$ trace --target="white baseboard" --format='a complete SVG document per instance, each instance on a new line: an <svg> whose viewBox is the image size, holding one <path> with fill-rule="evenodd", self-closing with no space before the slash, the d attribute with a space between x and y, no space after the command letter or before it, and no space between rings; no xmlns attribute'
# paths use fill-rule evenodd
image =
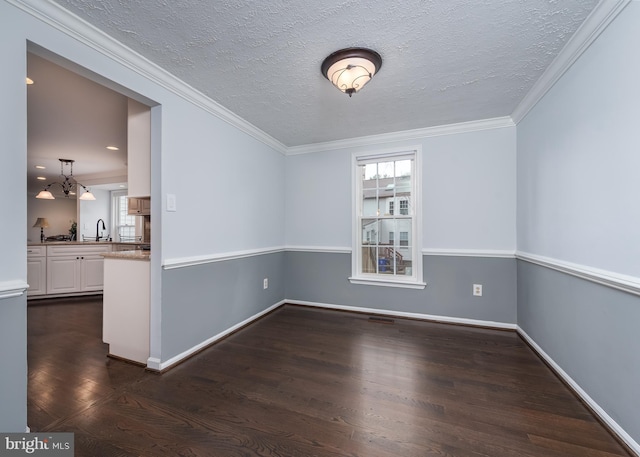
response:
<svg viewBox="0 0 640 457"><path fill-rule="evenodd" d="M295 300L284 300L285 303L302 305L321 308L372 314L383 315L393 317L400 317L446 323L492 328L504 330L504 329L513 330L517 328L516 324L500 322L471 319L418 313L413 313L378 309L372 308L358 307L324 303Z"/></svg>
<svg viewBox="0 0 640 457"><path fill-rule="evenodd" d="M147 368L151 370L162 371L180 362L199 351L232 333L244 326L256 320L264 315L281 306L287 301L283 300L231 327L211 337L204 341L181 353L163 362L154 357L149 357L147 361Z"/></svg>
<svg viewBox="0 0 640 457"><path fill-rule="evenodd" d="M640 444L635 441L617 422L606 413L604 409L597 404L580 386L524 331L521 327L517 326L517 332L528 344L532 346L535 350L556 373L581 399L586 404L587 404L603 423L623 442L640 457Z"/></svg>

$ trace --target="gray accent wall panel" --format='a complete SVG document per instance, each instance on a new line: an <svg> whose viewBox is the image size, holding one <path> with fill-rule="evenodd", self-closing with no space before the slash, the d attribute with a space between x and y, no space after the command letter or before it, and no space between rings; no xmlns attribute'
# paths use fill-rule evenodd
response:
<svg viewBox="0 0 640 457"><path fill-rule="evenodd" d="M516 324L516 259L502 258L443 256L423 256L424 279L428 286L421 290L351 284L348 279L351 274L351 254L290 251L286 253L286 299L402 312L415 313ZM483 284L483 297L472 297L473 283Z"/></svg>
<svg viewBox="0 0 640 457"><path fill-rule="evenodd" d="M162 271L162 361L165 361L195 346L280 302L284 297L284 252L280 252ZM263 278L269 278L269 289L263 290Z"/></svg>
<svg viewBox="0 0 640 457"><path fill-rule="evenodd" d="M640 297L523 261L518 261L518 316L519 326L601 407L636 441L640 443L640 340L638 329L640 318Z"/></svg>
<svg viewBox="0 0 640 457"><path fill-rule="evenodd" d="M25 432L27 424L27 346L26 295L18 297L0 299L0 363L3 367L0 371L0 432Z"/></svg>

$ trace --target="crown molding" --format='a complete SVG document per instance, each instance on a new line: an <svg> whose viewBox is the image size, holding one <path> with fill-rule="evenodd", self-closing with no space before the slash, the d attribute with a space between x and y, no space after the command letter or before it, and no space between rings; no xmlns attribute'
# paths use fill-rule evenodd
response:
<svg viewBox="0 0 640 457"><path fill-rule="evenodd" d="M186 83L167 71L84 20L51 0L5 0L10 4L109 58L222 120L266 145L283 154L287 153L287 147L282 143Z"/></svg>
<svg viewBox="0 0 640 457"><path fill-rule="evenodd" d="M528 113L546 94L573 64L589 47L624 8L629 4L631 0L601 0L594 9L568 41L556 57L510 115L516 125L526 117Z"/></svg>
<svg viewBox="0 0 640 457"><path fill-rule="evenodd" d="M502 117L451 124L373 135L341 140L289 147L286 154L289 155L296 155L328 151L333 150L373 145L403 141L418 140L422 138L438 136L509 127L516 126L510 116Z"/></svg>
<svg viewBox="0 0 640 457"><path fill-rule="evenodd" d="M619 0L601 1L574 34L551 64L519 104L510 116L416 129L327 142L288 147L276 139L133 50L51 0L4 0L12 5L78 41L229 124L264 144L285 155L294 155L419 139L429 137L508 127L512 127L521 121L610 23L632 0Z"/></svg>

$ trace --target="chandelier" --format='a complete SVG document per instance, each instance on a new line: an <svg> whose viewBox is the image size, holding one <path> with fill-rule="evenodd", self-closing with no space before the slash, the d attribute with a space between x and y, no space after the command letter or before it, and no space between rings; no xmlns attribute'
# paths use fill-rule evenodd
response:
<svg viewBox="0 0 640 457"><path fill-rule="evenodd" d="M351 96L363 88L380 69L382 64L382 58L378 53L372 50L364 48L347 48L335 52L328 56L323 62L321 66L321 73L341 91Z"/></svg>
<svg viewBox="0 0 640 457"><path fill-rule="evenodd" d="M68 159L59 159L61 171L59 175L65 179L61 182L54 182L47 184L43 190L39 192L36 198L41 199L47 199L51 200L55 198L49 190L50 187L55 184L60 185L66 198L69 198L69 195L77 191L78 187L84 188L84 193L78 198L81 200L95 200L95 196L90 191L87 187L76 181L73 175L73 166L74 160ZM63 169L64 165L68 165L70 168L69 176L65 174Z"/></svg>

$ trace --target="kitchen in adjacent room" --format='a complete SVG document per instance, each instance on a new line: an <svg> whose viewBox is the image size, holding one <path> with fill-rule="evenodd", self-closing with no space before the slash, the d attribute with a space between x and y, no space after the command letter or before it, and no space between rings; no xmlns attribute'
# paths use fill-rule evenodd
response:
<svg viewBox="0 0 640 457"><path fill-rule="evenodd" d="M109 346L109 354L146 365L149 348L149 315L151 235L150 164L150 111L149 107L67 69L64 62L56 60L59 66L36 52L27 56L28 88L27 96L28 118L27 191L27 249L28 303L33 306L53 298L94 295L103 298L103 331L101 337ZM128 339L130 334L121 332L127 325L137 337L133 344ZM112 266L117 274L127 271L127 275L115 277ZM131 344L136 346L135 355L128 349ZM127 308L121 308L122 303L133 303Z"/></svg>

